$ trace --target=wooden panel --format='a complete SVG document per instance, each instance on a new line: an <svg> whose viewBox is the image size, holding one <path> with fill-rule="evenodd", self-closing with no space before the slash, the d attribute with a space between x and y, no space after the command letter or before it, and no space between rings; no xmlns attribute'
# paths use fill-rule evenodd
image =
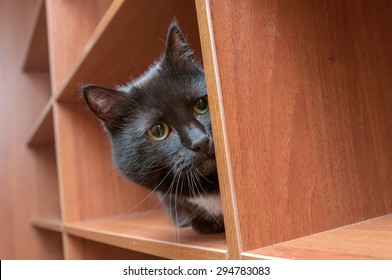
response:
<svg viewBox="0 0 392 280"><path fill-rule="evenodd" d="M62 235L56 232L45 230L34 228L34 235L38 240L38 245L40 249L39 255L38 253L35 258L45 260L60 260L64 259L64 255L62 241ZM30 250L29 246L26 250Z"/></svg>
<svg viewBox="0 0 392 280"><path fill-rule="evenodd" d="M26 51L23 67L24 71L49 71L49 64L48 43L47 30L46 17L45 0L40 0L38 4L34 21L32 28L30 32L30 37Z"/></svg>
<svg viewBox="0 0 392 280"><path fill-rule="evenodd" d="M144 209L149 205L153 207L157 203L154 196L148 190L128 181L119 174L112 162L108 138L100 124L93 114L88 110L84 104L62 103L54 105L54 113L57 124L55 130L58 167L59 171L60 193L62 201L63 220L67 222L99 217Z"/></svg>
<svg viewBox="0 0 392 280"><path fill-rule="evenodd" d="M215 143L215 150L217 157L217 165L219 176L219 180L224 218L228 249L230 259L240 259L241 246L238 217L236 210L235 194L230 156L228 148L224 111L222 107L222 95L214 41L211 16L209 6L209 2L205 0L198 0L196 3L201 44L202 46L204 66L206 77L207 88L209 97L209 103L212 121L212 126Z"/></svg>
<svg viewBox="0 0 392 280"><path fill-rule="evenodd" d="M30 133L30 136L28 137L27 144L32 147L37 146L54 145L54 134L53 111L53 99L50 99L49 101L38 118Z"/></svg>
<svg viewBox="0 0 392 280"><path fill-rule="evenodd" d="M388 259L392 259L392 215L389 215L355 224L290 241L262 248L242 254L244 259L269 259L274 258L297 259Z"/></svg>
<svg viewBox="0 0 392 280"><path fill-rule="evenodd" d="M226 243L224 234L204 235L197 234L190 228L174 228L167 214L162 210L155 210L146 212L124 215L119 215L116 217L73 223L66 223L63 228L68 234L75 235L87 239L142 252L166 258L183 259L226 259Z"/></svg>
<svg viewBox="0 0 392 280"><path fill-rule="evenodd" d="M157 0L150 0L146 1L115 1L89 40L81 56L60 89L57 92L60 101L75 99L79 99L79 95L75 87L84 83L97 83L108 86L128 83L131 77L135 78L147 70L149 65L159 58L165 47L164 43L169 23L176 17L196 54L200 53L200 48L195 7L194 1L180 0L161 1Z"/></svg>
<svg viewBox="0 0 392 280"><path fill-rule="evenodd" d="M66 259L71 260L79 260L83 259L88 260L137 260L150 259L157 260L162 258L154 256L132 251L126 249L115 247L100 243L95 242L88 240L83 239L72 236L65 236L68 249L66 253Z"/></svg>
<svg viewBox="0 0 392 280"><path fill-rule="evenodd" d="M34 208L34 217L47 218L54 219L59 221L61 217L57 170L56 161L55 148L52 144L47 146L35 147L29 150L33 163L32 174L30 180L37 183L36 184L33 195L29 198L35 203Z"/></svg>
<svg viewBox="0 0 392 280"><path fill-rule="evenodd" d="M26 139L31 128L47 102L48 96L44 89L47 87L45 75L38 74L28 75L21 70L22 63L21 58L27 43L29 28L33 24L34 11L39 1L6 1L0 0L0 82L1 86L0 95L0 176L0 219L2 223L0 230L0 259L35 259L46 255L39 236L35 235L35 229L31 226L30 221L33 216L37 215L40 210L37 206L36 196L38 187L42 184L43 177L37 178L34 156L26 146Z"/></svg>
<svg viewBox="0 0 392 280"><path fill-rule="evenodd" d="M81 54L84 46L112 2L112 0L87 0L83 1L75 0L59 0L55 1L46 1L50 58L51 67L52 89L52 93L57 92L63 81L70 71Z"/></svg>
<svg viewBox="0 0 392 280"><path fill-rule="evenodd" d="M294 1L225 1L224 6L220 1L210 0L212 19L222 94L221 115L226 115L228 146L232 168L220 176L228 176L232 171L243 250L246 251L348 224L392 212L392 141L392 96L390 92L392 85L392 40L390 34L392 30L392 9L390 1ZM226 143L218 133L215 141L218 146ZM212 119L215 126L222 126L218 119ZM225 151L226 147L216 147L220 151Z"/></svg>

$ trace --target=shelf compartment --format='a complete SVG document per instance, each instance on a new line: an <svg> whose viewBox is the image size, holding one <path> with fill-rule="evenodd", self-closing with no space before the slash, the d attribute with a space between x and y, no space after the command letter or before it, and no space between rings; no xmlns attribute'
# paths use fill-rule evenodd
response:
<svg viewBox="0 0 392 280"><path fill-rule="evenodd" d="M350 225L316 234L293 240L250 251L242 254L242 259L273 259L277 258L290 259L392 259L392 214Z"/></svg>
<svg viewBox="0 0 392 280"><path fill-rule="evenodd" d="M137 213L102 219L91 220L80 222L64 224L64 231L68 234L86 239L132 250L165 258L174 259L227 259L227 248L224 234L204 235L200 235L196 233L190 228L173 228L172 224L167 214L164 210L159 209L153 211Z"/></svg>
<svg viewBox="0 0 392 280"><path fill-rule="evenodd" d="M48 230L61 233L62 231L62 224L60 220L55 218L45 218L39 217L41 218L36 218L32 219L31 224L36 228Z"/></svg>
<svg viewBox="0 0 392 280"><path fill-rule="evenodd" d="M54 134L53 111L53 98L51 98L46 105L37 120L31 131L27 141L27 145L31 147L36 146L41 146L50 145L54 144Z"/></svg>
<svg viewBox="0 0 392 280"><path fill-rule="evenodd" d="M133 1L115 0L112 4L86 44L80 56L68 74L55 94L59 101L81 100L76 86L85 83L97 83L107 86L112 86L117 83L123 84L128 82L130 77L135 77L143 73L155 60L159 58L164 48L163 38L165 38L168 25L175 16L178 20L191 45L198 57L200 53L200 41L197 26L196 8L194 1L179 1L175 0L165 1ZM130 43L125 43L127 37L136 38ZM146 9L152 4L155 9Z"/></svg>
<svg viewBox="0 0 392 280"><path fill-rule="evenodd" d="M30 37L28 41L28 45L25 52L23 63L23 71L43 71L48 72L49 70L48 38L47 33L46 12L45 5L45 1L41 0L37 6L37 9L33 24L30 33Z"/></svg>

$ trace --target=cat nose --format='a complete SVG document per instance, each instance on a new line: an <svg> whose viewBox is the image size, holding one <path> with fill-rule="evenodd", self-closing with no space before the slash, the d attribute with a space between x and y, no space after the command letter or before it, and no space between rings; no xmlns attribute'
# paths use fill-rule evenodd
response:
<svg viewBox="0 0 392 280"><path fill-rule="evenodd" d="M190 144L190 149L194 150L195 152L199 152L208 153L209 151L210 143L209 139L207 135L203 134L204 135L198 135L200 136L195 139L192 139L191 146Z"/></svg>
<svg viewBox="0 0 392 280"><path fill-rule="evenodd" d="M209 138L205 131L204 132L203 128L195 124L191 124L191 125L182 128L180 131L181 138L183 145L189 149L194 151L198 153L203 153L209 155L214 152L211 148L211 143Z"/></svg>

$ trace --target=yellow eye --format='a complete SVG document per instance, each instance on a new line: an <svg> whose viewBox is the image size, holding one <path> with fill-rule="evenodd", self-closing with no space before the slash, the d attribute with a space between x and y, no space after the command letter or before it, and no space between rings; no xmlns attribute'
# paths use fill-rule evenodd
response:
<svg viewBox="0 0 392 280"><path fill-rule="evenodd" d="M205 114L209 109L208 100L206 95L198 100L197 101L194 106L194 111L198 114Z"/></svg>
<svg viewBox="0 0 392 280"><path fill-rule="evenodd" d="M161 141L163 140L168 136L170 131L169 127L166 123L162 122L158 122L151 126L147 132L147 135L153 140L157 141Z"/></svg>

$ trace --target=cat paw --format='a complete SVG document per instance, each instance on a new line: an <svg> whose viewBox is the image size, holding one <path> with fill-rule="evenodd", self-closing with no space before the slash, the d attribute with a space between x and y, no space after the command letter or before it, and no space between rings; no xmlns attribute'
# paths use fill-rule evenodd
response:
<svg viewBox="0 0 392 280"><path fill-rule="evenodd" d="M192 227L195 232L202 234L206 234L221 233L225 231L224 225L223 221L218 222L214 220L210 221L206 220L205 220L196 219L192 220Z"/></svg>

